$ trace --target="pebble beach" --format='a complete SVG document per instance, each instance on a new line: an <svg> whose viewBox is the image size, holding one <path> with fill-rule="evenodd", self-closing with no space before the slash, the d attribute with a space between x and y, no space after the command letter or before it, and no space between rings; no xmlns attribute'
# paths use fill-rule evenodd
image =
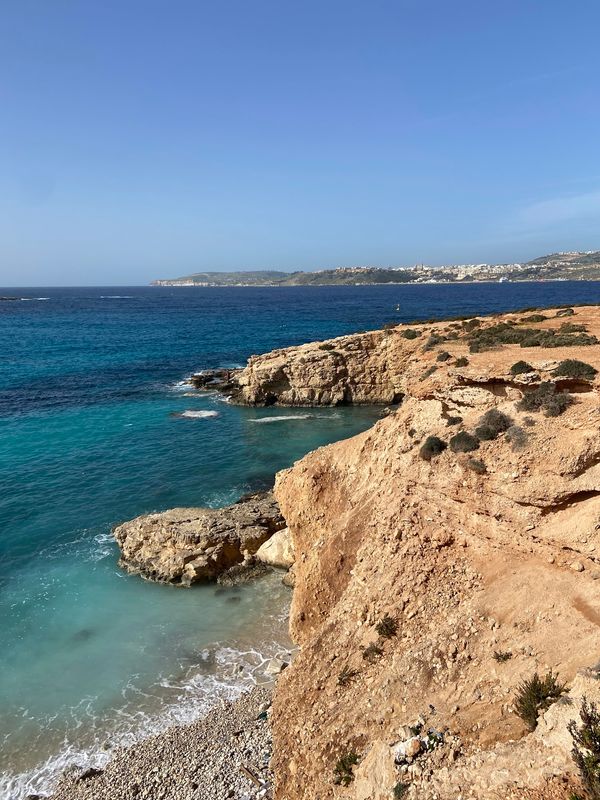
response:
<svg viewBox="0 0 600 800"><path fill-rule="evenodd" d="M223 701L212 709L203 719L189 725L175 726L128 748L116 751L104 770L70 770L62 776L52 800L176 800L226 800L233 797L239 800L258 800L271 797L272 776L268 767L273 747L269 721L272 687L255 687L233 702ZM38 797L31 794L30 800Z"/></svg>

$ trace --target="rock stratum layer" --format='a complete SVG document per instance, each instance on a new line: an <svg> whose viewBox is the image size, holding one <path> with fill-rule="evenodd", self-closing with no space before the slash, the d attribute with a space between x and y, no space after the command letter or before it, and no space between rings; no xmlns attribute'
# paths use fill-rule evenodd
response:
<svg viewBox="0 0 600 800"><path fill-rule="evenodd" d="M226 571L252 559L262 545L274 534L286 526L272 493L260 493L243 499L226 508L177 508L163 512L140 516L115 528L114 535L121 550L120 566L131 573L139 574L148 579L187 586L197 582L213 580Z"/></svg>
<svg viewBox="0 0 600 800"><path fill-rule="evenodd" d="M418 337L407 340L404 327L253 357L238 381L246 402L327 403L348 401L390 403L403 396L401 405L366 433L313 452L277 477L275 494L291 534L295 556L295 582L289 628L301 650L277 682L273 714L276 800L371 799L399 797L446 800L461 798L568 798L576 779L566 722L577 718L581 698L600 699L597 664L600 647L600 408L594 371L557 366L566 359L578 359L600 370L600 309L577 307L564 328L566 311L548 311L534 324L520 313L476 322L421 325ZM551 706L532 733L512 710L519 682L552 669L569 686L568 698ZM481 416L492 408L511 418L492 439L481 427ZM430 749L415 740L415 723L420 730L436 729ZM519 347L525 328L547 333L531 335L547 345ZM450 445L445 449L424 447L431 435ZM358 761L340 774L340 758ZM526 359L527 365L511 372L512 365Z"/></svg>

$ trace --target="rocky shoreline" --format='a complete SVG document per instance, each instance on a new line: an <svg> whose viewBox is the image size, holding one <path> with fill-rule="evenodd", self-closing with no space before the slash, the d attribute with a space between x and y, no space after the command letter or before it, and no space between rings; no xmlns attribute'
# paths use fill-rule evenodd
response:
<svg viewBox="0 0 600 800"><path fill-rule="evenodd" d="M104 770L87 769L66 771L52 796L53 800L229 800L269 800L272 796L272 776L269 767L272 750L272 737L270 725L271 687L257 686L232 702L223 701L208 712L204 718L189 725L176 726L127 748L117 750Z"/></svg>

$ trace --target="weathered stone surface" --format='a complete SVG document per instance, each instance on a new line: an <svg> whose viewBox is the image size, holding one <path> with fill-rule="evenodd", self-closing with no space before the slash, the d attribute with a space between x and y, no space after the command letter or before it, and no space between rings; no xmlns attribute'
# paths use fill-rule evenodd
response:
<svg viewBox="0 0 600 800"><path fill-rule="evenodd" d="M277 532L258 549L256 553L256 559L268 565L289 569L294 562L294 555L290 532L288 528L284 528Z"/></svg>
<svg viewBox="0 0 600 800"><path fill-rule="evenodd" d="M293 663L278 679L273 710L276 800L363 798L357 778L346 788L332 786L334 763L345 753L355 751L361 758L354 772L357 777L375 742L398 743L398 731L422 716L425 729L449 730L446 743L397 766L398 778L411 785L407 798L448 800L452 798L552 800L570 795L561 778L575 779L566 722L577 717L582 692L597 698L600 684L594 677L581 687L578 672L596 663L600 649L600 583L597 578L600 549L600 409L597 384L566 386L574 402L557 418L520 410L516 404L531 385L510 375L510 366L524 357L523 348L511 345L471 354L464 339L451 339L424 353L422 339L408 342L393 331L386 338L406 356L386 359L387 383L405 395L402 405L366 433L313 452L277 477L275 492L293 538L295 583L289 628L300 649ZM470 454L447 449L427 462L419 457L420 446L430 434L447 442L459 429L473 434L484 411L494 408L506 414L528 434L525 447L515 450L504 432L493 440L482 440L475 455L486 467L483 473L470 466ZM516 687L524 679L552 668L571 687L572 705L557 704L546 713L537 733L531 734L513 710ZM291 357L276 353L253 366L253 379L260 383L258 371L287 357L291 364L278 374L297 375L277 397L293 401L326 397L297 373L307 352L299 347ZM526 358L545 381L558 361L574 357L600 369L600 345L574 348L526 349ZM575 322L587 325L591 334L600 335L600 311L596 308L576 308ZM375 626L387 614L399 621L396 635L381 638ZM428 332L452 333L450 324L426 326ZM382 651L370 661L362 655L371 643ZM560 325L550 310L542 328ZM441 348L451 353L451 359L436 362ZM338 681L344 670L356 673L346 682ZM469 364L456 368L455 357L466 357ZM510 653L507 660L498 661L493 653ZM519 315L505 315L504 319L518 322Z"/></svg>
<svg viewBox="0 0 600 800"><path fill-rule="evenodd" d="M252 556L268 538L286 525L272 493L262 493L251 496L225 508L178 508L160 513L145 515L117 526L113 532L121 551L120 566L128 571L152 580L188 586L196 582L213 580L222 573Z"/></svg>

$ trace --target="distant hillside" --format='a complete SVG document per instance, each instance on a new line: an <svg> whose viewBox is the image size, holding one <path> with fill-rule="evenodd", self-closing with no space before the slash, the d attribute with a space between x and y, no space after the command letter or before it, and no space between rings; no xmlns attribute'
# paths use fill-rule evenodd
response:
<svg viewBox="0 0 600 800"><path fill-rule="evenodd" d="M494 281L600 280L600 251L578 251L545 255L525 263L503 264L478 264L446 265L438 267L419 265L412 267L384 268L376 267L344 267L307 272L300 271L290 272L266 270L223 272L212 271L196 273L179 278L153 281L153 285L166 286L266 286L355 285L397 283L445 283Z"/></svg>
<svg viewBox="0 0 600 800"><path fill-rule="evenodd" d="M290 273L265 270L251 271L219 272L215 271L201 272L178 278L153 281L153 285L188 285L221 286L244 285L271 285L276 284L289 277Z"/></svg>

